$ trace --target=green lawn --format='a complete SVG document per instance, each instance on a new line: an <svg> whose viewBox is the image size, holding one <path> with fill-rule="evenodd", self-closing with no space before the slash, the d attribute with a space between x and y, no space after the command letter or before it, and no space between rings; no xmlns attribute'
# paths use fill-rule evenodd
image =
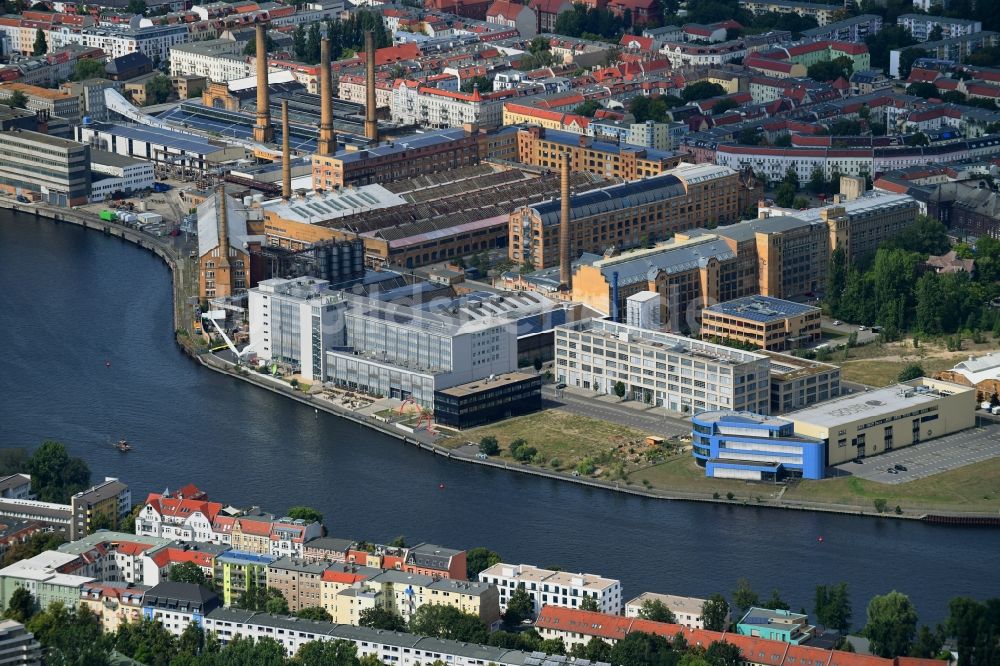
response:
<svg viewBox="0 0 1000 666"><path fill-rule="evenodd" d="M627 476L636 486L647 487L644 481L649 481L649 488L653 489L710 495L717 492L723 499L728 492L733 492L735 501L744 500L754 501L756 497L769 498L778 491L781 487L762 483L748 483L744 481L706 478L704 469L698 466L689 450L671 458L662 463L634 471Z"/></svg>
<svg viewBox="0 0 1000 666"><path fill-rule="evenodd" d="M898 505L905 510L927 511L938 510L1000 513L1000 456L989 460L898 485L881 484L854 477L844 477L801 482L787 491L782 499L854 505L871 510L873 501L878 498L886 499L890 510Z"/></svg>
<svg viewBox="0 0 1000 666"><path fill-rule="evenodd" d="M949 369L955 365L957 359L928 358L900 361L887 361L870 358L849 360L840 364L841 368L841 378L846 381L861 383L869 386L880 387L895 383L900 372L912 362L919 362L927 375L943 370Z"/></svg>

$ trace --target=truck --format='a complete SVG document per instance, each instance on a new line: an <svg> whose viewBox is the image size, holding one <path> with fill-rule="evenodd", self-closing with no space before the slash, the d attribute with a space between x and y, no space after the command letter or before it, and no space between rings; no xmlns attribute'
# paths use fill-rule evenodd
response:
<svg viewBox="0 0 1000 666"><path fill-rule="evenodd" d="M109 210L105 209L100 212L99 216L101 220L106 221L113 222L117 220L117 216L116 212Z"/></svg>

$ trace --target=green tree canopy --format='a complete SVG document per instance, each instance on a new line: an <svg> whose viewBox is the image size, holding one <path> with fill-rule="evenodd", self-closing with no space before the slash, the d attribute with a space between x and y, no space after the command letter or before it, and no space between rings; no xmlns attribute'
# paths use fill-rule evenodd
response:
<svg viewBox="0 0 1000 666"><path fill-rule="evenodd" d="M102 60L92 58L85 58L77 61L74 67L74 71L71 77L72 80L79 81L95 78L101 78L105 76L105 66Z"/></svg>
<svg viewBox="0 0 1000 666"><path fill-rule="evenodd" d="M906 90L907 94L918 96L924 98L939 97L939 93L938 90L934 84L928 82L918 81L909 85Z"/></svg>
<svg viewBox="0 0 1000 666"><path fill-rule="evenodd" d="M406 631L406 623L401 616L394 612L381 606L377 606L360 611L359 619L359 625L370 628L394 631Z"/></svg>
<svg viewBox="0 0 1000 666"><path fill-rule="evenodd" d="M598 602L594 597L590 596L583 597L583 599L579 607L581 610L593 612L600 612L600 608Z"/></svg>
<svg viewBox="0 0 1000 666"><path fill-rule="evenodd" d="M327 622L332 622L332 617L326 609L320 606L304 607L294 613L295 617L311 620Z"/></svg>
<svg viewBox="0 0 1000 666"><path fill-rule="evenodd" d="M617 666L673 666L676 656L673 652L670 644L663 636L642 632L631 632L617 642L611 649L610 661Z"/></svg>
<svg viewBox="0 0 1000 666"><path fill-rule="evenodd" d="M169 573L169 580L173 582L189 583L200 585L205 585L209 583L203 569L193 562L182 562L171 566Z"/></svg>
<svg viewBox="0 0 1000 666"><path fill-rule="evenodd" d="M36 35L33 47L33 55L37 56L46 54L48 51L48 46L44 31L40 27L36 31Z"/></svg>
<svg viewBox="0 0 1000 666"><path fill-rule="evenodd" d="M58 533L54 532L35 532L25 542L16 544L9 549L4 557L4 565L6 566L23 559L27 559L46 551L55 549L59 546L66 542L65 537Z"/></svg>
<svg viewBox="0 0 1000 666"><path fill-rule="evenodd" d="M737 581L737 585L732 595L733 603L740 611L744 613L750 608L759 605L759 595L753 590L749 581L745 578L741 578Z"/></svg>
<svg viewBox="0 0 1000 666"><path fill-rule="evenodd" d="M703 604L702 613L704 628L713 631L724 631L729 621L730 608L728 603L721 594L714 594Z"/></svg>
<svg viewBox="0 0 1000 666"><path fill-rule="evenodd" d="M323 519L323 514L311 507L305 506L294 506L288 509L287 515L294 520L302 520L307 523L311 523L315 522L322 523Z"/></svg>
<svg viewBox="0 0 1000 666"><path fill-rule="evenodd" d="M11 619L21 623L25 623L34 615L35 609L35 601L33 595L25 587L17 587L12 594L5 611L3 617L7 619Z"/></svg>
<svg viewBox="0 0 1000 666"><path fill-rule="evenodd" d="M479 617L473 614L465 613L454 607L435 604L424 604L413 613L409 625L409 631L415 634L453 640L475 643L485 643L489 634L488 629Z"/></svg>
<svg viewBox="0 0 1000 666"><path fill-rule="evenodd" d="M912 603L907 596L894 590L888 594L872 597L867 609L867 623L862 634L869 639L872 652L880 657L889 658L900 656L906 656L909 652L916 634L917 620L917 613Z"/></svg>
<svg viewBox="0 0 1000 666"><path fill-rule="evenodd" d="M790 605L782 599L778 590L773 588L770 598L760 604L764 608L775 610L790 610Z"/></svg>
<svg viewBox="0 0 1000 666"><path fill-rule="evenodd" d="M705 660L712 666L740 666L742 659L742 655L739 647L731 643L723 641L713 641L708 647L705 653Z"/></svg>
<svg viewBox="0 0 1000 666"><path fill-rule="evenodd" d="M501 556L496 552L483 547L478 547L468 550L466 554L467 566L467 575L470 580L475 580L479 573L492 566L501 562ZM499 452L499 445L494 453L484 452L493 455ZM479 447L482 452L482 440Z"/></svg>
<svg viewBox="0 0 1000 666"><path fill-rule="evenodd" d="M520 583L511 595L504 614L504 624L509 627L517 627L523 620L530 619L534 616L534 603L527 592L523 583Z"/></svg>
<svg viewBox="0 0 1000 666"><path fill-rule="evenodd" d="M345 640L324 641L311 641L303 645L296 653L292 661L293 666L357 666L361 663L357 656L357 647L354 642Z"/></svg>
<svg viewBox="0 0 1000 666"><path fill-rule="evenodd" d="M924 368L918 363L910 363L902 370L900 372L897 378L897 381L904 382L919 378L925 376Z"/></svg>
<svg viewBox="0 0 1000 666"><path fill-rule="evenodd" d="M676 622L675 615L665 603L658 599L645 599L638 612L638 617L649 620L667 623L672 623Z"/></svg>
<svg viewBox="0 0 1000 666"><path fill-rule="evenodd" d="M574 114L584 116L589 118L593 118L597 111L602 108L600 104L593 100L588 100L574 107L573 112Z"/></svg>
<svg viewBox="0 0 1000 666"><path fill-rule="evenodd" d="M40 501L68 504L72 495L85 489L89 486L91 473L87 465L81 458L71 458L61 443L53 441L46 441L34 452L28 463L28 471L32 477L32 491Z"/></svg>
<svg viewBox="0 0 1000 666"><path fill-rule="evenodd" d="M500 453L500 446L496 437L491 435L483 436L479 443L479 451L484 454L489 455L496 455Z"/></svg>
<svg viewBox="0 0 1000 666"><path fill-rule="evenodd" d="M724 95L726 90L719 84L703 80L689 85L684 88L681 94L683 100L689 102L701 100Z"/></svg>
<svg viewBox="0 0 1000 666"><path fill-rule="evenodd" d="M161 104L167 101L173 92L173 88L170 78L163 74L158 73L148 80L146 84L147 105L154 104Z"/></svg>

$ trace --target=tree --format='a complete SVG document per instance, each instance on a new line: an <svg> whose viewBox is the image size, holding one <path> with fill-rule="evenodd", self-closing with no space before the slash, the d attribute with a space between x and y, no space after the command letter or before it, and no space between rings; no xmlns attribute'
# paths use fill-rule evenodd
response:
<svg viewBox="0 0 1000 666"><path fill-rule="evenodd" d="M332 622L332 617L328 611L322 607L318 606L304 607L294 613L295 617L303 619L328 622Z"/></svg>
<svg viewBox="0 0 1000 666"><path fill-rule="evenodd" d="M558 638L542 640L537 647L537 651L541 652L548 655L566 655L566 647L562 637Z"/></svg>
<svg viewBox="0 0 1000 666"><path fill-rule="evenodd" d="M7 476L18 473L27 472L30 456L26 448L20 447L10 447L8 448L0 448L0 476ZM10 105L12 97L8 98L7 104ZM22 98L25 96L21 93Z"/></svg>
<svg viewBox="0 0 1000 666"><path fill-rule="evenodd" d="M624 398L626 393L626 385L621 381L617 381L614 385L614 393L618 398Z"/></svg>
<svg viewBox="0 0 1000 666"><path fill-rule="evenodd" d="M202 568L192 562L182 562L171 566L169 573L169 580L173 582L189 583L200 585L207 585L206 576Z"/></svg>
<svg viewBox="0 0 1000 666"><path fill-rule="evenodd" d="M424 604L417 609L411 617L409 625L409 632L421 635L473 643L485 643L488 637L488 628L477 615L465 613L454 607L435 604Z"/></svg>
<svg viewBox="0 0 1000 666"><path fill-rule="evenodd" d="M904 382L923 377L925 373L922 367L919 363L910 363L900 372L897 378L897 382Z"/></svg>
<svg viewBox="0 0 1000 666"><path fill-rule="evenodd" d="M600 608L597 601L595 597L589 596L583 597L583 599L579 607L581 610L593 612L600 612Z"/></svg>
<svg viewBox="0 0 1000 666"><path fill-rule="evenodd" d="M914 644L910 652L910 656L928 659L936 659L940 653L942 648L943 642L939 625L937 632L932 631L925 625L920 627ZM962 658L962 654L960 651L960 662Z"/></svg>
<svg viewBox="0 0 1000 666"><path fill-rule="evenodd" d="M39 532L32 533L26 542L14 544L5 554L3 564L7 566L23 559L27 559L49 550L54 550L67 541L60 533L50 532Z"/></svg>
<svg viewBox="0 0 1000 666"><path fill-rule="evenodd" d="M70 458L64 446L60 443L46 440L34 453L28 463L28 471L32 477L32 491L40 501L68 504L71 496L87 488L90 481L90 470L81 458Z"/></svg>
<svg viewBox="0 0 1000 666"><path fill-rule="evenodd" d="M808 67L807 72L808 77L816 81L834 81L839 78L844 77L849 77L853 70L853 62L848 58L841 57L831 61L816 62Z"/></svg>
<svg viewBox="0 0 1000 666"><path fill-rule="evenodd" d="M900 52L899 61L899 76L903 81L909 77L913 62L921 58L927 57L929 55L927 51L921 48L906 48Z"/></svg>
<svg viewBox="0 0 1000 666"><path fill-rule="evenodd" d="M304 61L307 53L306 34L304 24L300 23L296 28L293 34L293 53L296 60ZM257 46L253 45L253 51L255 52Z"/></svg>
<svg viewBox="0 0 1000 666"><path fill-rule="evenodd" d="M740 666L742 659L742 654L739 647L731 643L723 641L713 641L708 647L705 653L705 660L712 666Z"/></svg>
<svg viewBox="0 0 1000 666"><path fill-rule="evenodd" d="M933 83L927 82L919 81L909 85L906 90L907 94L918 96L924 98L938 97L939 93L937 88Z"/></svg>
<svg viewBox="0 0 1000 666"><path fill-rule="evenodd" d="M144 618L134 622L122 622L113 638L115 650L142 663L157 666L161 664L166 665L177 652L176 640L163 624L157 620Z"/></svg>
<svg viewBox="0 0 1000 666"><path fill-rule="evenodd" d="M928 34L927 42L932 42L941 41L943 34L943 29L941 25L937 23L931 30Z"/></svg>
<svg viewBox="0 0 1000 666"><path fill-rule="evenodd" d="M360 662L357 656L357 645L352 641L345 640L321 641L308 641L300 647L292 661L296 666L358 666Z"/></svg>
<svg viewBox="0 0 1000 666"><path fill-rule="evenodd" d="M406 623L401 616L381 606L377 606L360 611L359 619L359 625L375 629L379 629L393 631L406 631Z"/></svg>
<svg viewBox="0 0 1000 666"><path fill-rule="evenodd" d="M323 519L323 515L319 511L314 508L306 506L293 506L287 510L287 516L295 520L302 520L308 523L313 523L315 522L322 523Z"/></svg>
<svg viewBox="0 0 1000 666"><path fill-rule="evenodd" d="M172 85L169 77L158 73L148 80L145 87L146 88L147 104L161 104L167 101L171 95L173 91Z"/></svg>
<svg viewBox="0 0 1000 666"><path fill-rule="evenodd" d="M685 87L681 94L682 98L688 102L696 101L724 95L726 90L719 84L703 80L694 83Z"/></svg>
<svg viewBox="0 0 1000 666"><path fill-rule="evenodd" d="M11 619L21 623L25 623L33 616L35 609L35 602L32 594L25 588L21 587L17 587L12 594L5 611L3 617L7 619Z"/></svg>
<svg viewBox="0 0 1000 666"><path fill-rule="evenodd" d="M721 115L728 111L739 107L739 103L731 98L724 98L715 104L711 109L712 115Z"/></svg>
<svg viewBox="0 0 1000 666"><path fill-rule="evenodd" d="M39 27L36 31L35 40L33 46L33 55L37 56L46 54L48 50L47 42L44 31Z"/></svg>
<svg viewBox="0 0 1000 666"><path fill-rule="evenodd" d="M108 664L110 650L108 646L109 641L102 636L101 626L96 616L87 608L67 608L61 601L55 601L46 608L33 616L26 625L40 643L47 654L59 655L61 663L94 666Z"/></svg>
<svg viewBox="0 0 1000 666"><path fill-rule="evenodd" d="M256 57L256 39L252 38L246 44L243 51L243 55ZM277 48L277 44L271 36L265 31L265 49L267 53L274 52ZM293 38L293 51L294 49L294 36Z"/></svg>
<svg viewBox="0 0 1000 666"><path fill-rule="evenodd" d="M740 578L737 582L736 588L733 592L733 603L740 611L745 613L748 609L759 604L759 596L752 588L748 580L744 578Z"/></svg>
<svg viewBox="0 0 1000 666"><path fill-rule="evenodd" d="M500 451L500 446L496 436L488 435L481 438L479 445L479 451L486 455L497 455Z"/></svg>
<svg viewBox="0 0 1000 666"><path fill-rule="evenodd" d="M611 652L611 646L600 638L593 637L584 645L579 645L574 647L571 651L573 657L591 660L592 662L601 661L606 662L610 660Z"/></svg>
<svg viewBox="0 0 1000 666"><path fill-rule="evenodd" d="M917 216L916 220L885 245L917 253L939 255L946 253L950 247L947 229L943 223L926 215L921 214Z"/></svg>
<svg viewBox="0 0 1000 666"><path fill-rule="evenodd" d="M461 92L472 93L477 87L481 94L492 90L492 81L488 78L484 76L477 76L463 82L461 86Z"/></svg>
<svg viewBox="0 0 1000 666"><path fill-rule="evenodd" d="M501 556L496 552L483 547L478 547L468 550L466 554L467 566L467 575L470 580L475 580L479 573L488 568L501 562Z"/></svg>
<svg viewBox="0 0 1000 666"><path fill-rule="evenodd" d="M908 655L916 633L917 617L915 609L907 596L894 590L888 594L872 597L867 609L867 623L862 633L870 642L871 651L878 656L888 658Z"/></svg>
<svg viewBox="0 0 1000 666"><path fill-rule="evenodd" d="M702 616L705 629L713 631L724 631L728 623L730 611L729 604L721 594L714 594L703 604L702 611Z"/></svg>
<svg viewBox="0 0 1000 666"><path fill-rule="evenodd" d="M783 182L775 189L775 202L778 206L786 208L793 206L796 195L796 188L788 182Z"/></svg>
<svg viewBox="0 0 1000 666"><path fill-rule="evenodd" d="M663 636L642 632L631 632L617 642L611 649L610 661L617 666L652 666L661 665L666 666L673 663L674 656L669 642Z"/></svg>
<svg viewBox="0 0 1000 666"><path fill-rule="evenodd" d="M574 107L573 112L574 114L584 116L589 118L593 118L597 111L602 108L600 104L593 100L588 100Z"/></svg>
<svg viewBox="0 0 1000 666"><path fill-rule="evenodd" d="M229 640L224 650L219 654L220 658L214 661L221 666L286 666L288 662L284 646L274 639L267 637L256 640L238 635Z"/></svg>
<svg viewBox="0 0 1000 666"><path fill-rule="evenodd" d="M286 598L281 593L274 590L278 594L269 594L265 602L263 611L273 615L289 615L289 607ZM272 592L273 588L268 588L268 593Z"/></svg>
<svg viewBox="0 0 1000 666"><path fill-rule="evenodd" d="M74 71L71 77L72 80L77 81L103 77L105 73L105 66L102 61L94 58L86 58L77 61L74 67Z"/></svg>
<svg viewBox="0 0 1000 666"><path fill-rule="evenodd" d="M760 129L748 126L742 129L738 135L738 143L744 145L760 145L764 139L764 137Z"/></svg>
<svg viewBox="0 0 1000 666"><path fill-rule="evenodd" d="M674 613L661 601L657 599L645 599L638 612L638 616L644 619L667 623L675 623L676 619Z"/></svg>
<svg viewBox="0 0 1000 666"><path fill-rule="evenodd" d="M401 535L394 538L391 542L387 545L394 548L408 548L405 536Z"/></svg>
<svg viewBox="0 0 1000 666"><path fill-rule="evenodd" d="M850 627L851 610L847 583L842 582L836 585L821 585L817 586L814 599L814 614L818 623L828 628L835 629L843 635L846 635Z"/></svg>
<svg viewBox="0 0 1000 666"><path fill-rule="evenodd" d="M771 595L771 597L760 605L764 608L775 610L790 610L790 606L781 598L778 589L773 589Z"/></svg>
<svg viewBox="0 0 1000 666"><path fill-rule="evenodd" d="M125 11L131 14L145 15L147 11L147 6L144 0L129 0Z"/></svg>
<svg viewBox="0 0 1000 666"><path fill-rule="evenodd" d="M959 655L959 666L976 666L995 663L1000 653L1000 646L997 642L997 637L1000 633L1000 599L991 599L984 603L965 597L956 597L950 600L948 607L948 616L944 628L947 635L954 637L955 645ZM917 644L914 649L915 654L918 646L924 649L930 647L926 638L918 635Z"/></svg>
<svg viewBox="0 0 1000 666"><path fill-rule="evenodd" d="M520 462L528 462L532 460L537 453L537 449L528 445L524 439L519 438L510 443L510 448L511 457Z"/></svg>
<svg viewBox="0 0 1000 666"><path fill-rule="evenodd" d="M507 627L517 627L522 622L527 619L531 619L534 615L534 603L530 596L527 592L523 583L520 583L511 595L508 601L506 610L503 617L504 623Z"/></svg>

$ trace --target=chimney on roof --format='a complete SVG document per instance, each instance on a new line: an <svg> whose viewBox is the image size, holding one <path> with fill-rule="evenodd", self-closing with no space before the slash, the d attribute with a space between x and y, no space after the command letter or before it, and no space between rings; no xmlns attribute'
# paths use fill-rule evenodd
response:
<svg viewBox="0 0 1000 666"><path fill-rule="evenodd" d="M282 100L281 108L282 112L282 196L286 201L290 199L292 194L291 181L291 162L290 147L288 105L287 100Z"/></svg>
<svg viewBox="0 0 1000 666"><path fill-rule="evenodd" d="M366 103L365 135L368 140L374 142L378 142L378 130L376 118L375 58L375 50L374 31L365 31L366 71L366 92L367 96Z"/></svg>
<svg viewBox="0 0 1000 666"><path fill-rule="evenodd" d="M225 190L223 185L218 185L216 198L218 225L219 268L229 268L229 241L227 211Z"/></svg>
<svg viewBox="0 0 1000 666"><path fill-rule="evenodd" d="M269 105L268 71L265 24L259 21L256 25L256 53L257 75L257 113L253 132L254 140L259 143L269 143L274 141L274 134L270 116Z"/></svg>
<svg viewBox="0 0 1000 666"><path fill-rule="evenodd" d="M569 151L565 151L562 155L561 168L561 211L559 237L560 287L567 292L572 292L572 278L570 256L570 174L571 156Z"/></svg>
<svg viewBox="0 0 1000 666"><path fill-rule="evenodd" d="M330 49L328 38L324 37L321 41L320 76L321 118L319 136L316 154L323 156L330 156L336 152L336 141L333 118Z"/></svg>

